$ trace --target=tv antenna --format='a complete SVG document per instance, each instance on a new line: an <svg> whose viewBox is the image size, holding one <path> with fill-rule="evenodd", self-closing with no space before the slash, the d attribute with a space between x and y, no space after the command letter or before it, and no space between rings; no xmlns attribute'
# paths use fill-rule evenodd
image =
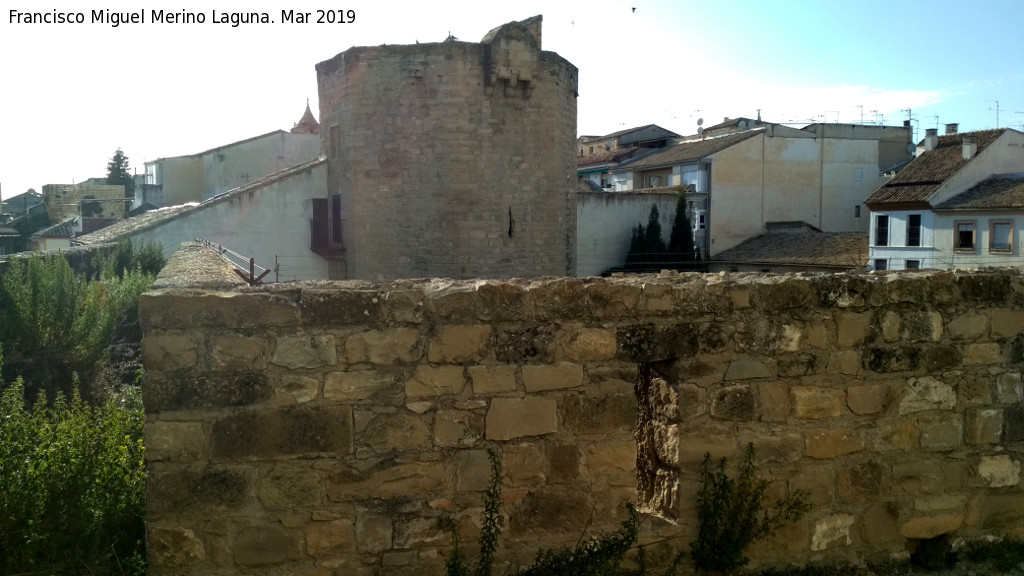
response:
<svg viewBox="0 0 1024 576"><path fill-rule="evenodd" d="M932 115L930 116L925 116L925 118L934 118L935 120L935 127L937 131L939 127L939 116L937 115Z"/></svg>
<svg viewBox="0 0 1024 576"><path fill-rule="evenodd" d="M1000 105L998 100L988 100L995 103L995 108L988 108L989 111L995 110L996 114L996 129L1000 128L999 127L999 119Z"/></svg>
<svg viewBox="0 0 1024 576"><path fill-rule="evenodd" d="M825 111L825 114L834 113L836 114L836 118L835 123L838 123L839 121L839 116L840 112L838 110L836 111ZM823 117L825 117L824 114Z"/></svg>
<svg viewBox="0 0 1024 576"><path fill-rule="evenodd" d="M884 125L884 113L879 112L876 108L876 110L871 110L870 113L874 115L875 119L875 123L879 125Z"/></svg>
<svg viewBox="0 0 1024 576"><path fill-rule="evenodd" d="M860 109L860 124L864 126L864 106L862 105L857 105L856 107Z"/></svg>

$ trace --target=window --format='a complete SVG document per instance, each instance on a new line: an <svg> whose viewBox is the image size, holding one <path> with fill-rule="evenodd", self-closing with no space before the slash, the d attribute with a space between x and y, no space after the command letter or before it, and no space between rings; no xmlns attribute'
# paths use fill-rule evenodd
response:
<svg viewBox="0 0 1024 576"><path fill-rule="evenodd" d="M912 214L908 217L906 246L921 246L921 214Z"/></svg>
<svg viewBox="0 0 1024 576"><path fill-rule="evenodd" d="M911 269L920 269L920 260L907 260L906 263L906 269L910 270Z"/></svg>
<svg viewBox="0 0 1024 576"><path fill-rule="evenodd" d="M975 250L975 244L976 226L975 222L954 222L954 250L958 252L968 252L973 253Z"/></svg>
<svg viewBox="0 0 1024 576"><path fill-rule="evenodd" d="M340 154L340 127L337 125L331 125L329 131L329 141L330 147L329 154L333 157L338 157Z"/></svg>
<svg viewBox="0 0 1024 576"><path fill-rule="evenodd" d="M661 187L661 176L651 176L649 179L649 188Z"/></svg>
<svg viewBox="0 0 1024 576"><path fill-rule="evenodd" d="M861 206L859 205L855 205L854 210L854 217L856 218L860 218L861 216Z"/></svg>
<svg viewBox="0 0 1024 576"><path fill-rule="evenodd" d="M874 246L888 246L889 232L888 234L889 224L889 215L876 215L875 238Z"/></svg>
<svg viewBox="0 0 1024 576"><path fill-rule="evenodd" d="M341 213L341 198L339 194L331 195L331 241L333 245L340 246L342 242Z"/></svg>
<svg viewBox="0 0 1024 576"><path fill-rule="evenodd" d="M1012 253L1012 222L1008 221L994 221L990 223L989 244L989 251L993 253L1000 253L1007 254Z"/></svg>
<svg viewBox="0 0 1024 576"><path fill-rule="evenodd" d="M855 181L860 183L863 179L863 168L855 168Z"/></svg>
<svg viewBox="0 0 1024 576"><path fill-rule="evenodd" d="M697 209L693 214L693 230L702 230L706 229L707 222L706 221L706 210Z"/></svg>
<svg viewBox="0 0 1024 576"><path fill-rule="evenodd" d="M589 148L589 155L593 155L594 153L594 148L595 147L591 146Z"/></svg>
<svg viewBox="0 0 1024 576"><path fill-rule="evenodd" d="M887 259L874 259L874 270L887 270Z"/></svg>

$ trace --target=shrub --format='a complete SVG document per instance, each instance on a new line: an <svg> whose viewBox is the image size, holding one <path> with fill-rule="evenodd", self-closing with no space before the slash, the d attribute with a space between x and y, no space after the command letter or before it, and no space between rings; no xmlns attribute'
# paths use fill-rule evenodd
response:
<svg viewBox="0 0 1024 576"><path fill-rule="evenodd" d="M76 394L69 398L59 393L52 404L41 396L30 409L26 403L23 381L19 379L7 386L0 380L0 487L0 574L144 574L144 466L142 436L143 414L137 388L128 388L120 398L110 398L101 406L91 407Z"/></svg>
<svg viewBox="0 0 1024 576"><path fill-rule="evenodd" d="M717 467L713 467L710 453L706 454L700 466L700 486L697 497L697 509L699 524L698 534L691 542L691 555L699 570L730 571L748 562L743 552L750 543L770 535L785 522L797 520L809 510L805 492L798 490L777 503L775 509L766 509L762 501L769 482L757 477L754 463L755 449L752 443L748 444L738 480L733 480L726 472L726 458L720 459Z"/></svg>

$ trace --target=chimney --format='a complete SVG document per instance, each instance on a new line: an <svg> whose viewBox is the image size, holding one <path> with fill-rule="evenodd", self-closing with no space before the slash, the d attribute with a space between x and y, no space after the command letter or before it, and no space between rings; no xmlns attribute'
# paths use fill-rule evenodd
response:
<svg viewBox="0 0 1024 576"><path fill-rule="evenodd" d="M946 123L945 126L945 135L952 135L958 133L958 123Z"/></svg>
<svg viewBox="0 0 1024 576"><path fill-rule="evenodd" d="M925 151L929 151L934 150L937 146L938 142L937 129L931 128L926 129L925 142Z"/></svg>
<svg viewBox="0 0 1024 576"><path fill-rule="evenodd" d="M976 136L964 136L962 144L962 156L965 161L969 160L976 154L977 148Z"/></svg>

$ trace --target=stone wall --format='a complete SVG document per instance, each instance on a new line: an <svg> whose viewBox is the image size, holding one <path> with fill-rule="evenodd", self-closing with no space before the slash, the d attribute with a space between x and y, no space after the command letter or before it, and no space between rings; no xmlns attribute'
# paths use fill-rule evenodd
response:
<svg viewBox="0 0 1024 576"><path fill-rule="evenodd" d="M498 27L478 43L456 41L352 48L316 65L321 115L321 138L328 157L328 194L340 196L348 278L449 277L455 278L572 275L575 270L575 158L577 68L555 53L541 50L540 17Z"/></svg>
<svg viewBox="0 0 1024 576"><path fill-rule="evenodd" d="M474 548L489 471L487 449L497 450L504 464L504 524L498 556L502 566L528 564L538 546L576 543L585 525L593 532L615 528L629 499L659 514L642 525L643 541L668 540L650 551L656 556L686 543L696 530L697 466L705 453L738 458L748 442L756 443L759 468L771 482L771 496L806 489L813 507L805 518L752 550L754 564L857 560L904 555L920 538L1024 534L1024 487L1020 479L1024 432L1021 368L1024 363L1024 278L1007 271L798 276L669 274L628 278L518 281L322 282L234 288L229 275L194 277L207 255L185 246L165 270L155 290L143 297L149 550L152 574L441 574L450 539L441 521L453 519L470 551Z"/></svg>

